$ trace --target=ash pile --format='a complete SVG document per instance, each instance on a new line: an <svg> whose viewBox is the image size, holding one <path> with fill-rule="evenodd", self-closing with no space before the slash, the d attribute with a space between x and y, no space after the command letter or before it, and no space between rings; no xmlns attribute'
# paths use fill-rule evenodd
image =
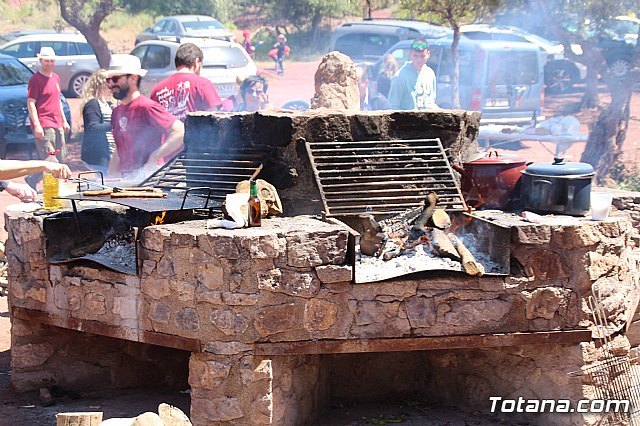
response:
<svg viewBox="0 0 640 426"><path fill-rule="evenodd" d="M483 234L491 232L489 227L471 227L467 225L482 219L460 213L453 213L449 215L445 209L438 207L438 195L431 191L426 197L423 205L377 222L373 215L361 215L355 229L360 233L359 247L356 251L355 262L355 282L360 283L379 281L416 272L432 270L442 270L463 272L471 276L500 275L504 274L504 265L495 262L487 249L487 238L494 239Z"/></svg>

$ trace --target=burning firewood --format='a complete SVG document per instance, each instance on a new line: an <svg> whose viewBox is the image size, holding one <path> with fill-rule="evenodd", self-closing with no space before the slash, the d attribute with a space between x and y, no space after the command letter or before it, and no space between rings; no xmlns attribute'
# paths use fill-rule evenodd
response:
<svg viewBox="0 0 640 426"><path fill-rule="evenodd" d="M434 254L444 257L450 258L456 260L460 260L460 255L456 249L452 241L450 240L445 232L434 227L431 231L430 238L431 248Z"/></svg>
<svg viewBox="0 0 640 426"><path fill-rule="evenodd" d="M427 223L431 218L434 213L438 199L438 195L434 192L430 192L426 197L424 203L424 208L417 220L415 222L412 228L412 231L416 231L421 230L427 225Z"/></svg>
<svg viewBox="0 0 640 426"><path fill-rule="evenodd" d="M370 256L375 256L382 247L385 235L384 234L381 227L372 215L363 215L359 217L360 221L359 225L363 229L358 229L361 233L361 237L359 242L361 253Z"/></svg>
<svg viewBox="0 0 640 426"><path fill-rule="evenodd" d="M482 264L478 263L473 255L456 235L452 234L448 234L448 237L457 250L460 256L462 264L467 274L475 276L481 276L486 272Z"/></svg>
<svg viewBox="0 0 640 426"><path fill-rule="evenodd" d="M449 216L444 209L436 208L433 213L431 218L428 223L428 225L442 230L446 229L450 227L452 222Z"/></svg>

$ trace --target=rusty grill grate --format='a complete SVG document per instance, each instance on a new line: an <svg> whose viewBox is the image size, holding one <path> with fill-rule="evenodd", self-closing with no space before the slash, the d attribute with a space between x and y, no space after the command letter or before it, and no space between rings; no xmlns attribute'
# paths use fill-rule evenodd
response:
<svg viewBox="0 0 640 426"><path fill-rule="evenodd" d="M218 149L212 152L202 152L185 150L144 181L142 185L151 186L168 190L201 187L211 188L211 199L222 202L227 194L235 192L236 185L242 181L257 176L267 155L267 152L249 148L227 148L225 149Z"/></svg>
<svg viewBox="0 0 640 426"><path fill-rule="evenodd" d="M306 145L327 216L351 216L369 212L374 215L385 215L399 213L422 204L426 195L433 190L441 200L437 203L448 211L463 211L467 208L440 140L436 139L368 141L307 142Z"/></svg>

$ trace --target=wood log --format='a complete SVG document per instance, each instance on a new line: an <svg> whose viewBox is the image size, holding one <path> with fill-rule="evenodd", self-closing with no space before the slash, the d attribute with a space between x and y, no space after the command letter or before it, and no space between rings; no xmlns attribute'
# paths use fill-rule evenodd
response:
<svg viewBox="0 0 640 426"><path fill-rule="evenodd" d="M421 230L427 225L427 223L432 216L436 207L438 200L437 194L434 192L430 192L426 197L424 203L424 208L420 215L412 227L412 231L416 231Z"/></svg>
<svg viewBox="0 0 640 426"><path fill-rule="evenodd" d="M56 414L56 426L98 426L102 422L103 416L103 412L72 412L68 413L60 413Z"/></svg>
<svg viewBox="0 0 640 426"><path fill-rule="evenodd" d="M430 241L432 252L437 255L443 257L450 258L456 260L460 260L460 256L454 245L445 232L441 230L436 228L432 228L430 235Z"/></svg>
<svg viewBox="0 0 640 426"><path fill-rule="evenodd" d="M444 230L451 226L451 220L449 216L444 209L436 208L433 213L432 216L427 224L429 226Z"/></svg>
<svg viewBox="0 0 640 426"><path fill-rule="evenodd" d="M360 237L359 244L361 253L370 256L378 255L382 247L384 238L384 234L380 225L372 215L368 214L366 215L359 215L354 227L356 231L360 233Z"/></svg>
<svg viewBox="0 0 640 426"><path fill-rule="evenodd" d="M473 255L456 235L452 234L448 234L449 238L455 247L459 254L461 259L461 262L466 273L473 276L482 276L485 272L483 265L476 261L475 257Z"/></svg>

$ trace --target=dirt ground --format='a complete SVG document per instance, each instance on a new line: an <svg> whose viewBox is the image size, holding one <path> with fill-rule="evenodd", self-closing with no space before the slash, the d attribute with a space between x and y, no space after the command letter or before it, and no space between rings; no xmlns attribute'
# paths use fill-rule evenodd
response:
<svg viewBox="0 0 640 426"><path fill-rule="evenodd" d="M25 425L55 425L55 413L59 412L100 410L105 413L105 418L118 417L131 417L146 411L155 411L160 401L176 405L188 414L189 398L187 393L164 393L160 390L125 391L82 396L74 400L67 396L58 397L56 405L43 408L36 393L16 395L10 387L10 325L6 297L0 297L0 426ZM335 406L319 421L318 425L356 425L393 423L407 425L473 425L514 424L505 419L490 417L483 413L429 407L405 401L381 406ZM318 64L317 62L288 63L284 77L277 76L269 63L261 64L261 72L269 80L269 92L273 106L280 106L290 100L304 100L308 103L314 92L313 77ZM581 131L586 132L597 115L597 110L574 112L582 92L578 87L572 94L546 97L545 116L550 117L559 114L573 114L581 121ZM636 170L640 159L640 94L634 92L629 131L625 145L624 164L631 169ZM498 148L506 152L516 153L530 161L552 161L555 146L547 143L526 142L502 145ZM79 159L80 142L71 142L70 165L75 172L81 170ZM567 149L565 156L568 160L578 161L586 143L575 143ZM0 211L16 200L4 193L0 193ZM79 122L79 100L72 99L74 128ZM0 216L0 239L5 240L4 216ZM26 153L16 153L16 158L26 158Z"/></svg>

